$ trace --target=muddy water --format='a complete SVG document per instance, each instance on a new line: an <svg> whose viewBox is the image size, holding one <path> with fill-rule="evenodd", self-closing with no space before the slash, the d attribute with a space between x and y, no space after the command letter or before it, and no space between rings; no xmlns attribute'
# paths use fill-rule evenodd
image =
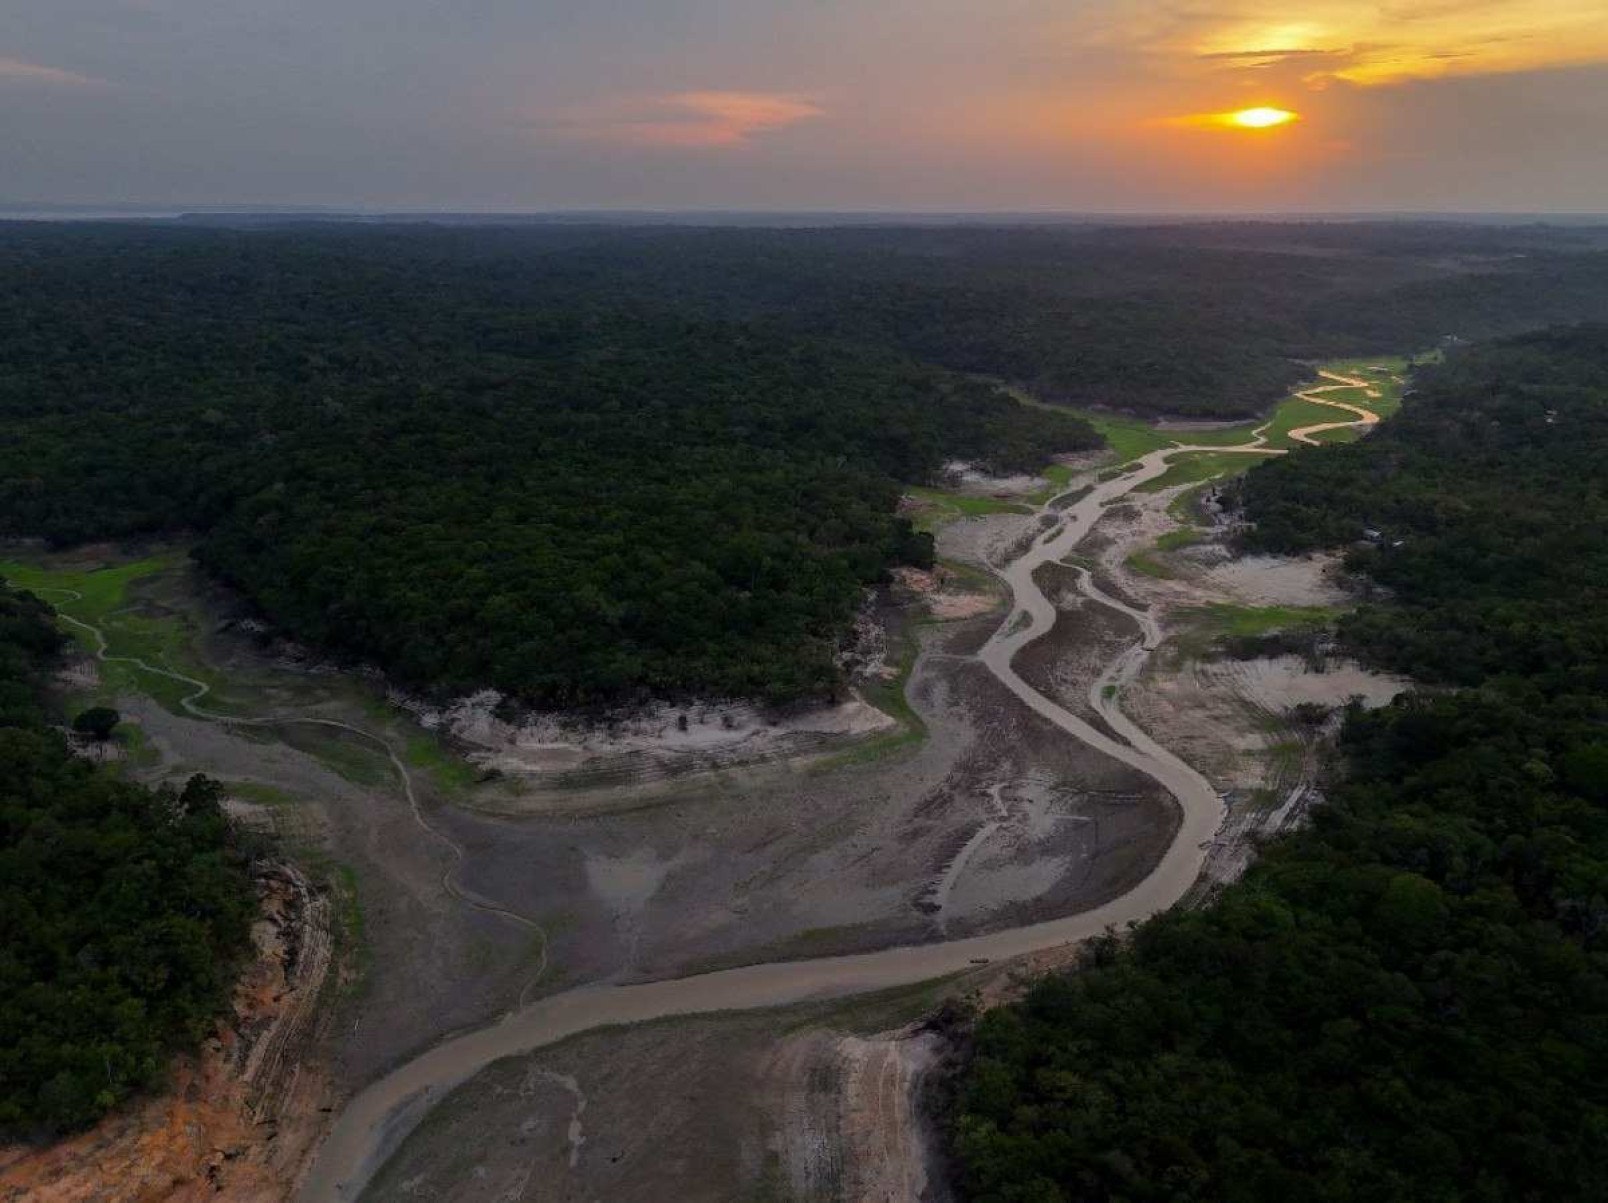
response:
<svg viewBox="0 0 1608 1203"><path fill-rule="evenodd" d="M945 942L840 957L763 964L684 978L632 985L583 987L527 1004L497 1023L450 1039L379 1079L352 1099L338 1118L299 1195L307 1203L355 1199L373 1173L434 1103L493 1061L534 1049L595 1028L705 1012L770 1007L891 988L957 973L980 961L1003 959L1086 939L1164 911L1184 896L1196 878L1223 813L1222 800L1204 778L1126 718L1111 698L1095 701L1121 741L1093 727L1030 687L1011 666L1018 651L1051 629L1057 612L1032 579L1035 568L1068 555L1098 522L1105 505L1166 471L1170 457L1189 451L1260 450L1254 444L1243 448L1177 446L1144 456L1136 470L1100 485L1064 511L1043 507L1057 522L1001 574L1013 592L1013 609L977 656L1023 703L1076 739L1154 778L1177 800L1183 819L1174 842L1148 876L1130 892L1093 910L1023 927ZM1101 683L1118 684L1130 679L1161 635L1150 617L1101 594L1084 574L1080 586L1086 595L1139 621L1144 636L1103 675Z"/></svg>
<svg viewBox="0 0 1608 1203"><path fill-rule="evenodd" d="M1356 415L1355 420L1330 422L1305 426L1289 431L1289 437L1295 441L1314 446L1319 445L1319 440L1312 436L1332 430L1352 428L1365 429L1380 422L1378 415L1365 408L1325 397L1321 394L1337 391L1348 391L1358 388L1367 388L1369 382L1322 371L1319 376L1337 383L1300 392L1299 397Z"/></svg>

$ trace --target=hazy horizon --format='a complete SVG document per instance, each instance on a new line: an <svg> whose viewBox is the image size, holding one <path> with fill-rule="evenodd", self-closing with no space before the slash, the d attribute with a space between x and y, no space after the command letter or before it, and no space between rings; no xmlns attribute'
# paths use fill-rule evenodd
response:
<svg viewBox="0 0 1608 1203"><path fill-rule="evenodd" d="M352 207L311 204L84 202L69 201L11 202L0 200L0 220L154 220L190 217L247 217L374 222L452 219L481 222L497 221L618 224L761 223L790 220L835 223L899 224L990 223L1115 225L1231 223L1302 224L1345 223L1507 224L1513 223L1608 224L1608 210L1231 210L1134 210L1128 211L992 209L725 208L718 206L652 209L597 207L561 209L485 209Z"/></svg>

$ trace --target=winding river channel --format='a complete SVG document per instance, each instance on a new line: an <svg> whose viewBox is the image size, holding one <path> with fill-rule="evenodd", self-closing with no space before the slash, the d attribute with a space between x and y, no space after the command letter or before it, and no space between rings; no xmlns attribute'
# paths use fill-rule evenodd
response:
<svg viewBox="0 0 1608 1203"><path fill-rule="evenodd" d="M1039 510L1039 521L1052 521L1025 552L998 572L1012 593L1012 608L977 657L1023 703L1073 738L1153 778L1177 800L1182 818L1175 839L1150 873L1131 890L1095 909L1025 926L961 939L892 948L864 954L760 964L717 972L624 986L596 985L576 988L523 1005L493 1024L453 1037L398 1067L356 1094L338 1115L297 1196L304 1203L353 1200L413 1127L446 1093L498 1059L527 1052L592 1029L693 1014L772 1007L904 986L957 973L981 962L1004 959L1084 940L1147 918L1174 905L1194 884L1224 813L1223 800L1205 778L1128 719L1116 701L1121 686L1135 677L1162 636L1154 618L1101 592L1085 571L1078 584L1085 597L1137 620L1143 637L1118 655L1090 692L1091 700L1116 736L1096 728L1028 685L1012 666L1018 652L1052 628L1057 611L1032 577L1038 567L1065 559L1099 521L1106 507L1139 486L1166 473L1171 458L1190 452L1280 454L1258 440L1236 447L1179 445L1152 452L1112 479L1100 482L1063 510L1052 499Z"/></svg>

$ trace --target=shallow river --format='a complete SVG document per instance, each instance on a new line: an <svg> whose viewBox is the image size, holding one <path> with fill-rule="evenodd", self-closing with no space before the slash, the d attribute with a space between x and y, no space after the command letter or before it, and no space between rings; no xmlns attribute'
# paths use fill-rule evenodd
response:
<svg viewBox="0 0 1608 1203"><path fill-rule="evenodd" d="M1057 611L1032 579L1035 568L1066 557L1097 523L1106 505L1167 470L1167 459L1183 452L1236 450L1214 447L1172 447L1144 456L1137 470L1098 485L1066 511L1040 510L1057 521L1001 574L1013 593L1013 607L978 657L1024 704L1081 742L1150 776L1177 799L1183 818L1175 840L1147 876L1127 893L1096 909L1032 925L962 939L839 957L772 963L638 985L582 987L526 1004L495 1024L452 1038L378 1079L350 1100L340 1114L297 1196L306 1203L352 1199L434 1102L495 1060L532 1050L592 1029L696 1013L769 1007L903 986L956 973L982 961L1004 959L1086 939L1167 910L1189 890L1201 870L1205 849L1223 820L1223 800L1203 777L1133 724L1100 686L1131 681L1160 637L1152 619L1099 592L1085 572L1079 584L1086 596L1139 620L1144 638L1114 660L1091 696L1122 742L1097 729L1030 687L1011 666L1019 650L1051 629Z"/></svg>

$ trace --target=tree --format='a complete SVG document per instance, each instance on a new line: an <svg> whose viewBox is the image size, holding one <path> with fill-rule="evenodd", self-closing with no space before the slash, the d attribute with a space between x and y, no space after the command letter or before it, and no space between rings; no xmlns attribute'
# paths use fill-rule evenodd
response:
<svg viewBox="0 0 1608 1203"><path fill-rule="evenodd" d="M102 706L95 706L86 709L78 714L72 722L72 728L77 733L99 742L108 740L121 720L119 712L113 708Z"/></svg>

